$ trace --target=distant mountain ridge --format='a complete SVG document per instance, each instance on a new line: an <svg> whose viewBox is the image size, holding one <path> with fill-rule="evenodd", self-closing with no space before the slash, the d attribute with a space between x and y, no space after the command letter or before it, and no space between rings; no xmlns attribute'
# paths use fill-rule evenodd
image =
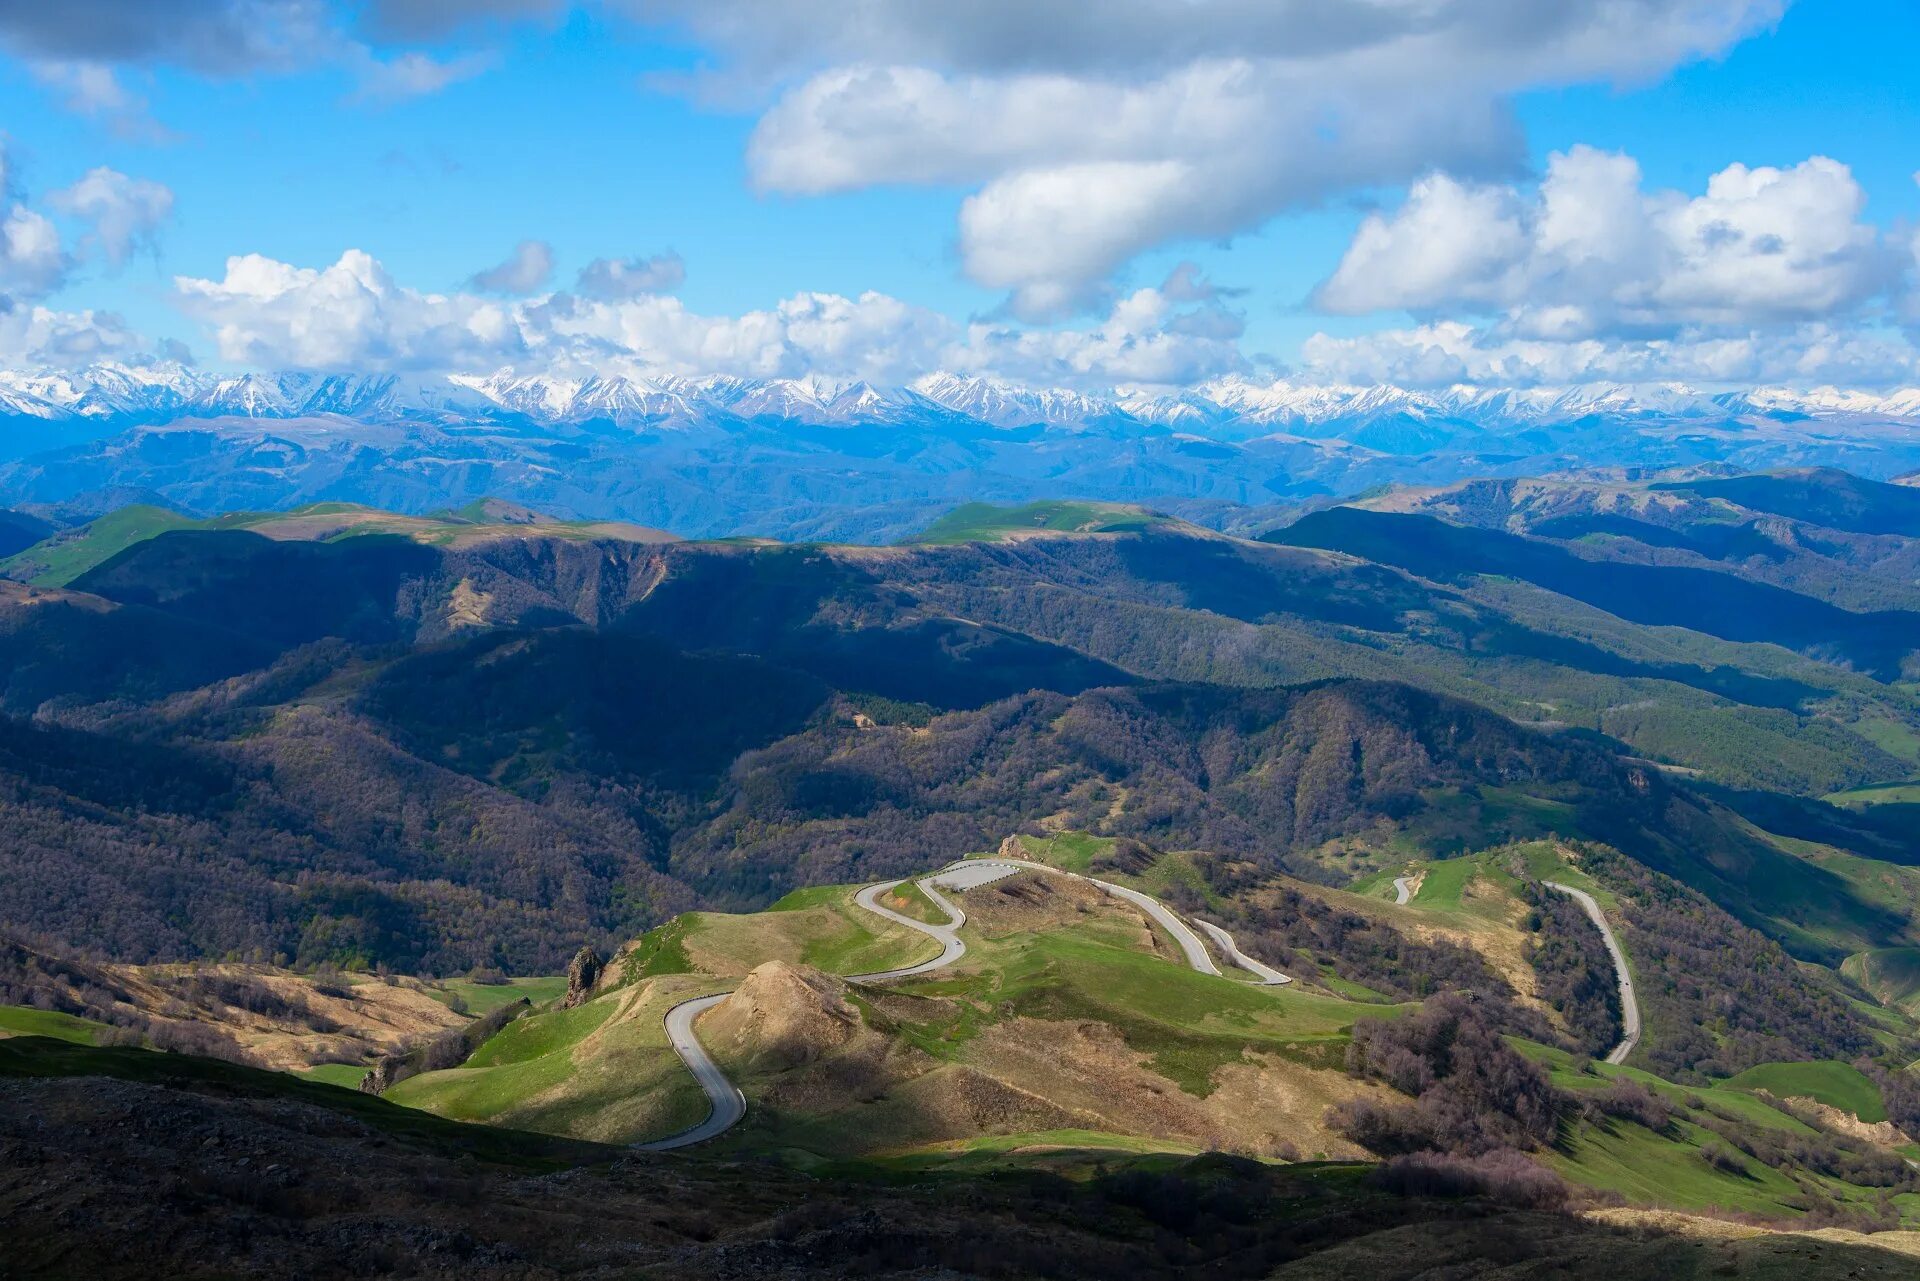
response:
<svg viewBox="0 0 1920 1281"><path fill-rule="evenodd" d="M1887 393L1766 389L1712 395L1677 385L1597 385L1566 389L1454 388L1436 391L1222 379L1176 394L1100 394L938 373L895 387L829 379L563 377L514 371L419 378L384 374L212 374L177 366L98 366L80 373L0 372L0 506L105 509L101 493L135 492L199 515L345 501L419 515L497 496L570 519L631 521L691 536L747 535L884 542L920 530L943 512L971 500L1014 505L1052 498L1150 504L1205 523L1224 504L1255 508L1475 477L1541 475L1595 467L1740 473L1787 467L1836 467L1881 480L1920 468L1920 389Z"/></svg>
<svg viewBox="0 0 1920 1281"><path fill-rule="evenodd" d="M1869 418L1920 424L1920 386L1882 393L1827 387L1801 391L1776 386L1710 394L1678 383L1598 383L1555 388L1453 387L1425 391L1394 386L1216 379L1179 394L1120 392L1109 396L938 371L898 387L812 376L797 378L563 376L513 371L409 377L382 373L210 373L175 364L144 366L100 364L75 372L0 371L0 417L161 422L183 417L293 418L324 414L402 421L444 421L451 417L523 418L550 425L605 420L620 424L688 428L734 419L779 418L818 424L906 421L956 415L1001 428L1063 425L1115 420L1236 434L1350 424L1396 415L1484 428L1562 423L1598 415L1650 420L1831 417Z"/></svg>

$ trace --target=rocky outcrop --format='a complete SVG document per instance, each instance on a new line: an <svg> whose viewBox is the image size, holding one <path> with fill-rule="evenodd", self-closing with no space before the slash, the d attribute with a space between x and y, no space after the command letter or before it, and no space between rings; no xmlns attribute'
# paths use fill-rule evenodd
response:
<svg viewBox="0 0 1920 1281"><path fill-rule="evenodd" d="M413 1073L407 1070L408 1060L403 1056L387 1056L379 1060L363 1077L358 1087L361 1092L378 1095Z"/></svg>
<svg viewBox="0 0 1920 1281"><path fill-rule="evenodd" d="M590 945L583 945L573 958L568 970L568 989L562 1001L562 1008L574 1008L589 999L605 968L603 960Z"/></svg>

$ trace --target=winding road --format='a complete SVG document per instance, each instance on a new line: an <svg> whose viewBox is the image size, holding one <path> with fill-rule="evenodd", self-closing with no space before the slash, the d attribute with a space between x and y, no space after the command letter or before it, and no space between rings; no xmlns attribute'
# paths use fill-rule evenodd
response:
<svg viewBox="0 0 1920 1281"><path fill-rule="evenodd" d="M1198 935L1172 911L1151 896L1111 883L1023 859L995 858L963 860L914 881L917 888L950 918L944 925L925 922L888 908L879 900L912 877L871 885L858 891L853 900L861 908L939 941L942 951L927 962L868 974L847 976L849 982L876 983L911 977L939 970L956 962L968 950L957 932L967 923L966 913L939 891L943 883L962 890L1022 871L1044 872L1083 880L1142 909L1174 939L1189 966L1199 972L1223 978ZM726 1000L731 991L691 999L669 1008L664 1021L670 1046L688 1067L710 1102L709 1115L697 1125L665 1138L633 1146L642 1151L669 1151L688 1147L718 1136L741 1121L747 1112L744 1094L728 1078L699 1041L694 1026L698 1017ZM1264 986L1290 983L1290 977L1241 953L1226 930L1203 921L1198 924L1234 964L1255 975Z"/></svg>
<svg viewBox="0 0 1920 1281"><path fill-rule="evenodd" d="M699 1143L723 1133L745 1117L746 1105L744 1094L730 1082L699 1041L693 1030L694 1021L702 1014L726 1000L729 992L689 1000L675 1005L666 1013L665 1024L670 1045L690 1070L710 1101L710 1114L700 1124L667 1138L633 1146L644 1151L666 1151Z"/></svg>
<svg viewBox="0 0 1920 1281"><path fill-rule="evenodd" d="M1563 883L1544 881L1545 886L1574 898L1600 932L1615 968L1621 1002L1623 1040L1606 1055L1604 1062L1617 1065L1624 1062L1637 1046L1641 1036L1641 1019L1636 996L1624 954L1599 904L1590 893Z"/></svg>
<svg viewBox="0 0 1920 1281"><path fill-rule="evenodd" d="M1168 908L1153 897L1119 885L1047 865L1026 860L996 856L992 858L966 860L967 865L989 867L995 866L1049 873L1087 882L1140 908L1173 938L1191 969L1218 977L1222 976L1199 936Z"/></svg>
<svg viewBox="0 0 1920 1281"><path fill-rule="evenodd" d="M1259 961L1240 952L1231 934L1222 928L1210 922L1196 918L1197 925L1235 965L1255 975L1262 985L1274 986L1291 983L1291 977Z"/></svg>
<svg viewBox="0 0 1920 1281"><path fill-rule="evenodd" d="M857 893L854 901L862 908L927 935L942 944L942 952L932 959L915 965L850 977L849 982L881 982L913 976L944 968L958 960L967 950L957 931L966 924L966 913L937 891L932 883L936 877L926 877L917 882L917 886L926 897L950 916L947 925L937 925L921 921L883 906L878 899L904 883L904 879L869 886Z"/></svg>
<svg viewBox="0 0 1920 1281"><path fill-rule="evenodd" d="M1409 905L1413 891L1413 877L1398 877L1393 880L1396 905Z"/></svg>

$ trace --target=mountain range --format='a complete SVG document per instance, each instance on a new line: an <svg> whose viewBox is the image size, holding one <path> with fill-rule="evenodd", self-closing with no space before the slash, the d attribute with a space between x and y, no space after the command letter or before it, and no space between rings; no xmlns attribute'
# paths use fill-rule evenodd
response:
<svg viewBox="0 0 1920 1281"><path fill-rule="evenodd" d="M194 515L342 500L418 514L497 496L570 518L628 520L697 537L736 534L881 542L908 534L959 502L1075 497L1153 503L1205 524L1224 524L1220 504L1260 508L1356 494L1388 485L1563 472L1580 466L1738 471L1825 465L1884 480L1920 468L1920 389L1883 393L1767 389L1710 394L1675 385L1420 390L1221 379L1176 395L1098 395L936 373L899 388L821 379L559 377L515 372L410 378L386 374L211 374L179 366L100 366L76 374L0 372L0 503L110 509L135 490Z"/></svg>
<svg viewBox="0 0 1920 1281"><path fill-rule="evenodd" d="M177 364L146 366L99 364L75 372L0 370L0 416L49 422L148 423L195 417L291 418L327 413L378 421L523 420L548 426L605 421L628 427L686 430L770 417L807 423L849 425L877 421L919 426L959 418L1002 428L1089 425L1122 421L1230 436L1289 430L1334 434L1389 416L1483 430L1564 423L1601 415L1644 421L1853 419L1920 425L1920 387L1881 393L1825 387L1802 391L1777 386L1713 394L1676 383L1510 388L1461 385L1432 390L1221 377L1177 394L1122 392L1103 395L937 371L898 387L816 376L796 378L564 376L513 371L407 377L384 373L212 373Z"/></svg>
<svg viewBox="0 0 1920 1281"><path fill-rule="evenodd" d="M197 518L149 502L87 520L57 507L1 515L0 762L0 1210L28 1222L29 1275L187 1275L186 1254L322 1275L364 1205L378 1236L458 1256L463 1276L516 1276L558 1207L593 1202L569 1238L581 1275L647 1261L678 1276L788 1275L797 1249L840 1276L864 1239L821 1239L814 1223L864 1224L877 1188L917 1187L964 1219L949 1230L904 1207L872 1229L912 1274L991 1256L1006 1277L1103 1275L1293 1277L1427 1277L1458 1223L1559 1264L1573 1232L1596 1265L1570 1277L1772 1275L1722 1266L1752 1228L1691 1219L1685 1236L1616 1233L1606 1215L1738 1212L1806 1278L1896 1275L1919 1248L1920 1060L1920 488L1801 468L1764 474L1484 478L1297 507L1249 539L1120 502L965 503L893 545L685 538L626 522L566 520L498 499L417 516L335 501ZM983 1230L981 1198L997 1188L1089 1214L1082 1236L1032 1233L1033 1206ZM313 416L267 424L288 440L449 430ZM1354 1261L1385 1249L1423 1262L1397 1274ZM385 1252L363 1271L446 1270ZM229 1236L181 1235L181 1203ZM701 1161L634 1150L699 1138ZM1316 1272L1273 1270L1304 1250L1333 1257ZM644 1254L608 1214L653 1224Z"/></svg>

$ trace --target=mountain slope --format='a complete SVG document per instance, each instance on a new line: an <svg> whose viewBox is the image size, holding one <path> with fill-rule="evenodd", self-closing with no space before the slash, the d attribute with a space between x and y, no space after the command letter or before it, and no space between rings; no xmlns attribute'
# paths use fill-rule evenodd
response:
<svg viewBox="0 0 1920 1281"><path fill-rule="evenodd" d="M1904 920L1847 860L1912 858L1908 845L1879 818L1778 796L1906 777L1893 730L1914 723L1901 690L1784 650L1642 627L1592 609L1576 622L1506 588L1444 583L1343 554L1229 539L1176 524L891 548L680 543L602 526L557 526L511 508L419 519L330 506L168 531L126 547L58 590L16 586L0 597L0 646L12 663L1 693L20 765L3 778L17 836L0 850L20 879L9 919L138 957L256 952L458 970L477 964L552 971L585 935L602 945L693 904L753 908L805 883L898 873L1039 819L1233 853L1319 879L1351 878L1409 849L1438 854L1547 834L1606 841L1695 887L1806 957L1907 944ZM104 789L97 769L126 743L151 794ZM1622 754L1622 741L1734 784L1719 792Z"/></svg>

